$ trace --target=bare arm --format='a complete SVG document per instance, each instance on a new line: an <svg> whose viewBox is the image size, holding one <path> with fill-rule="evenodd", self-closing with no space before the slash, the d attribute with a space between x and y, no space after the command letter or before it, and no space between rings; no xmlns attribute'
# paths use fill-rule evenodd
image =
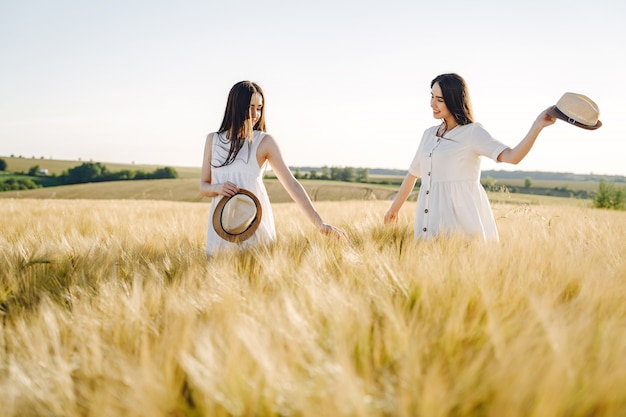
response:
<svg viewBox="0 0 626 417"><path fill-rule="evenodd" d="M212 184L212 167L211 163L212 155L212 148L213 134L209 134L206 139L203 158L200 183L200 193L204 196L212 198L219 195L226 196L231 196L237 193L239 189L236 184L229 182L218 184Z"/></svg>
<svg viewBox="0 0 626 417"><path fill-rule="evenodd" d="M293 175L287 166L284 161L278 145L272 136L266 135L259 146L257 157L260 166L265 160L269 161L273 171L285 189L298 206L312 223L322 232L326 234L335 234L341 237L345 235L343 231L325 223L314 207L308 195L303 187L300 183Z"/></svg>
<svg viewBox="0 0 626 417"><path fill-rule="evenodd" d="M409 173L407 173L391 206L385 215L384 219L384 223L387 224L397 221L398 212L407 199L414 187L417 179L417 177Z"/></svg>
<svg viewBox="0 0 626 417"><path fill-rule="evenodd" d="M555 124L556 118L547 114L547 109L541 113L534 122L526 136L522 139L518 145L513 148L508 148L501 152L497 159L500 162L515 164L519 163L529 152L534 144L539 134L543 129L543 128Z"/></svg>

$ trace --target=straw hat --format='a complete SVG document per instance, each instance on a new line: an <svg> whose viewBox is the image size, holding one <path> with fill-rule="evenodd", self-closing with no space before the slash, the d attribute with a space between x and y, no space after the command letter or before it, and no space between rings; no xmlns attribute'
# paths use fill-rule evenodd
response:
<svg viewBox="0 0 626 417"><path fill-rule="evenodd" d="M223 197L216 205L212 220L213 226L219 237L231 242L241 242L246 240L254 234L260 223L262 212L261 205L257 197L248 190L240 188L238 193L230 197Z"/></svg>
<svg viewBox="0 0 626 417"><path fill-rule="evenodd" d="M599 128L603 124L599 120L599 109L595 102L581 94L566 92L559 100L556 105L551 108L548 112L551 116L556 117L569 123L582 128L592 130Z"/></svg>

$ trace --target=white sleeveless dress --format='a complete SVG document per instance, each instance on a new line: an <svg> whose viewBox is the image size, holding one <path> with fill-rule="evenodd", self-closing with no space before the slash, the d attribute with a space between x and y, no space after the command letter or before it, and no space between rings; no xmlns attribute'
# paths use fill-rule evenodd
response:
<svg viewBox="0 0 626 417"><path fill-rule="evenodd" d="M268 162L259 167L256 155L259 145L265 136L265 132L254 131L252 142L247 141L240 150L234 162L221 167L228 154L230 143L224 134L213 133L212 148L212 155L211 182L215 184L230 181L239 187L251 191L260 201L262 208L262 216L260 224L253 236L243 242L237 243L229 242L218 236L212 225L212 219L215 208L222 196L214 196L210 209L206 245L206 255L212 255L217 251L224 248L238 247L242 248L261 243L268 243L276 240L275 224L268 195L262 179Z"/></svg>

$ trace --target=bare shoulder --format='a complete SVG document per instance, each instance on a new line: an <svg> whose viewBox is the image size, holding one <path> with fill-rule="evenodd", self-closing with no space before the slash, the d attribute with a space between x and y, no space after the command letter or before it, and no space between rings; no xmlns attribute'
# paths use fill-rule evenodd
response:
<svg viewBox="0 0 626 417"><path fill-rule="evenodd" d="M266 140L270 141L275 142L275 141L274 137L270 134L266 133L263 137L264 142Z"/></svg>
<svg viewBox="0 0 626 417"><path fill-rule="evenodd" d="M273 136L269 134L265 134L262 139L259 145L260 150L261 149L268 149L276 146L276 141Z"/></svg>
<svg viewBox="0 0 626 417"><path fill-rule="evenodd" d="M279 147L275 139L272 135L266 134L262 139L257 150L258 161L260 166L265 160L269 160L271 164L272 163L277 164L277 158L281 159L281 152Z"/></svg>
<svg viewBox="0 0 626 417"><path fill-rule="evenodd" d="M207 134L205 141L205 149L208 153L212 150L214 141L219 141L218 137L219 133L220 132L212 132Z"/></svg>

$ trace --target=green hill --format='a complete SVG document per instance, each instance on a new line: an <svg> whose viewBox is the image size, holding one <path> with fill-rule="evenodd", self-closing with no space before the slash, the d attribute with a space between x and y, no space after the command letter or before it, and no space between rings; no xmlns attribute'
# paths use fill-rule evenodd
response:
<svg viewBox="0 0 626 417"><path fill-rule="evenodd" d="M0 159L4 159L7 163L7 171L16 172L28 172L31 167L38 165L40 169L44 169L48 170L49 174L54 174L58 175L72 168L79 166L85 162L98 162L100 161L86 161L41 159L34 158L6 157L0 156ZM104 165L111 171L131 170L140 171L138 170L149 172L166 166L162 165L132 164L111 163L106 162L100 162ZM198 167L173 167L181 178L199 178L201 169Z"/></svg>
<svg viewBox="0 0 626 417"><path fill-rule="evenodd" d="M62 199L135 199L181 201L201 201L203 197L198 192L198 179L179 179L165 179L99 182L41 188L29 190L0 192L0 198Z"/></svg>

